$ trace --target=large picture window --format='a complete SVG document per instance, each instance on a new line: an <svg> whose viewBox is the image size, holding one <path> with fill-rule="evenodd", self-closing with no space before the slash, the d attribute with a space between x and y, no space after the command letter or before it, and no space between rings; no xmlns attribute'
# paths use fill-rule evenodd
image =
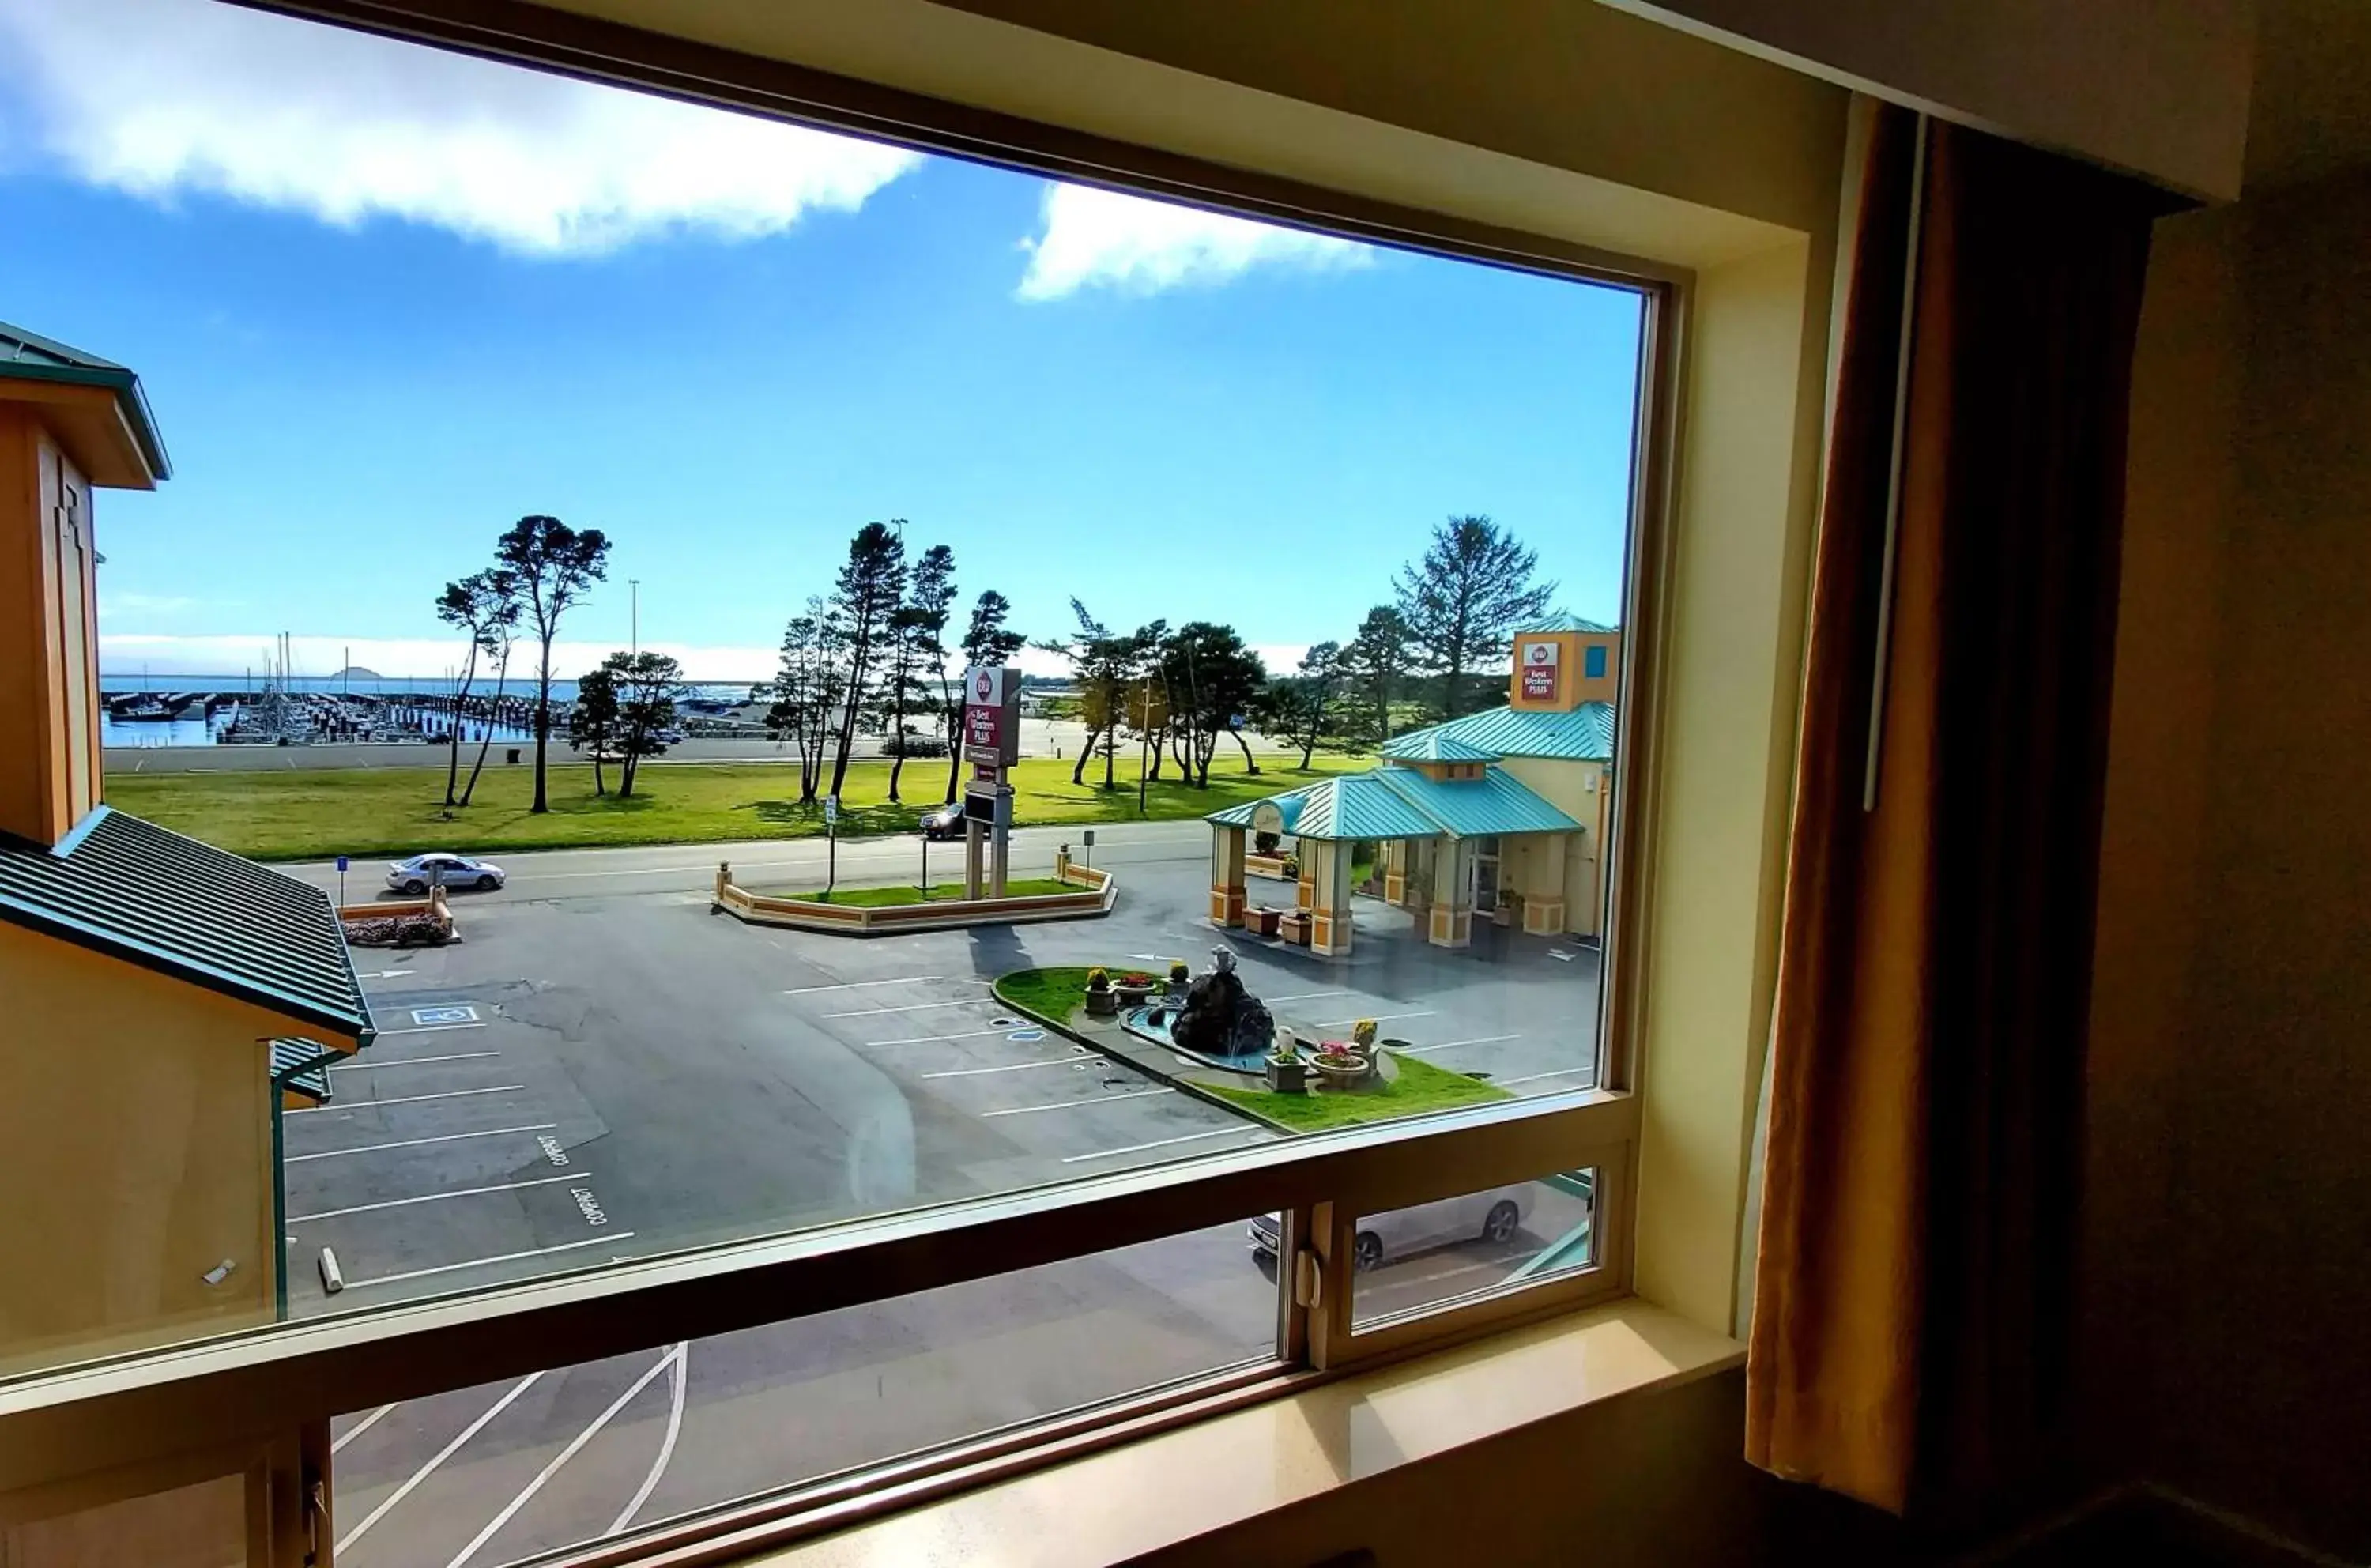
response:
<svg viewBox="0 0 2371 1568"><path fill-rule="evenodd" d="M908 1478L1333 1371L1458 1331L1620 1293L1637 1120L1609 989L1621 917L1616 756L1632 737L1638 548L1665 286L1407 218L1092 182L1018 148L962 158L201 0L97 0L0 18L12 73L0 109L42 153L0 173L16 213L0 251L45 356L147 400L183 468L98 497L94 698L109 821L145 863L62 839L0 891L0 971L61 1028L151 1029L131 1080L67 1080L11 1046L6 1102L60 1163L14 1219L28 1268L0 1286L0 1429L25 1435L0 1495L51 1487L89 1434L213 1420L251 1484L324 1500L337 1561L457 1567L850 1495L883 1465ZM122 936L135 877L202 863L240 962L180 921ZM103 1020L76 1010L122 971Z"/></svg>

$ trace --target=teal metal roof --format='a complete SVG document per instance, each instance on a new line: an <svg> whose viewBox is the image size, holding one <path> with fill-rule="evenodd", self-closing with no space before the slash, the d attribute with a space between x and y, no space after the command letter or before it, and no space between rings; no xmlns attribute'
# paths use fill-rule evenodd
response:
<svg viewBox="0 0 2371 1568"><path fill-rule="evenodd" d="M1299 837L1335 842L1450 836L1463 837L1578 830L1579 824L1505 771L1487 766L1479 778L1435 781L1410 768L1388 765L1367 772L1343 775L1272 800L1284 816L1284 831ZM1255 801L1209 814L1206 820L1220 825L1249 828Z"/></svg>
<svg viewBox="0 0 2371 1568"><path fill-rule="evenodd" d="M1478 778L1438 781L1412 769L1386 766L1369 777L1377 778L1455 837L1475 837L1538 832L1578 831L1579 824L1499 767L1487 766Z"/></svg>
<svg viewBox="0 0 2371 1568"><path fill-rule="evenodd" d="M1582 617L1567 611L1560 610L1551 614L1540 622L1519 628L1518 632L1571 632L1590 634L1611 634L1619 628Z"/></svg>
<svg viewBox="0 0 2371 1568"><path fill-rule="evenodd" d="M1495 761L1500 754L1486 750L1448 734L1437 727L1402 739L1414 743L1404 747L1396 744L1387 749L1386 755L1396 760L1446 763Z"/></svg>
<svg viewBox="0 0 2371 1568"><path fill-rule="evenodd" d="M0 321L0 379L18 378L100 386L112 390L123 417L156 478L168 478L171 467L138 376L127 367Z"/></svg>
<svg viewBox="0 0 2371 1568"><path fill-rule="evenodd" d="M1315 787L1306 788L1243 803L1207 814L1204 820L1214 824L1249 829L1253 827L1253 814L1259 806L1271 803L1278 808L1283 822L1282 832L1292 833L1303 800Z"/></svg>
<svg viewBox="0 0 2371 1568"><path fill-rule="evenodd" d="M1396 737L1382 748L1386 758L1396 760L1428 760L1427 748L1449 741L1481 749L1493 756L1543 757L1563 760L1611 761L1615 715L1611 703L1588 702L1564 712L1521 710L1502 706Z"/></svg>

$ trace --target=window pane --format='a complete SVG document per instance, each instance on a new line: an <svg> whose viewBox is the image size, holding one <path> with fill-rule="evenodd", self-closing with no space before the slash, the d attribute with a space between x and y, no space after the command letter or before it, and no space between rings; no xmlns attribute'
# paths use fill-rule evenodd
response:
<svg viewBox="0 0 2371 1568"><path fill-rule="evenodd" d="M1593 1226L1596 1172L1588 1170L1360 1217L1354 1231L1353 1328L1483 1292L1588 1266L1596 1260Z"/></svg>
<svg viewBox="0 0 2371 1568"><path fill-rule="evenodd" d="M333 1425L341 1568L408 1568L499 1562L906 1454L1274 1355L1278 1303L1273 1276L1244 1246L1243 1226L1228 1226L740 1333L345 1416Z"/></svg>
<svg viewBox="0 0 2371 1568"><path fill-rule="evenodd" d="M0 1144L38 1174L1 1220L0 1371L400 1301L1595 1083L1643 295L1635 291L1215 214L554 76L210 0L81 0L12 12L0 121L27 128L0 178L9 318L89 342L0 339L0 409L40 409L69 360L183 458L179 476L120 473L46 515L62 551L106 545L94 702L112 822L156 824L145 864L0 826L0 893L43 879L63 902L36 918L0 896ZM35 711L57 672L0 670L0 715ZM0 767L37 767L48 731L0 736ZM375 1019L330 1030L320 989ZM88 150L139 144L143 174Z"/></svg>

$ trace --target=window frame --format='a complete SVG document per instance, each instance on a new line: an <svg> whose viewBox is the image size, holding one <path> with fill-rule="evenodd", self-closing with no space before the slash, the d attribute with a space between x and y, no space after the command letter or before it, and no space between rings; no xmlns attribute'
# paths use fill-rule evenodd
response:
<svg viewBox="0 0 2371 1568"><path fill-rule="evenodd" d="M1625 788L1615 793L1601 950L1596 1087L1366 1126L552 1277L519 1286L291 1323L0 1380L0 1524L89 1494L94 1483L186 1468L191 1454L237 1455L277 1518L329 1477L327 1422L342 1412L1064 1261L1275 1210L1284 1214L1276 1358L1129 1395L641 1529L568 1556L584 1563L634 1561L655 1544L753 1529L752 1548L1050 1461L1338 1374L1623 1296L1631 1290L1641 1107L1633 1091L1643 1020L1645 902L1653 854L1656 713L1665 644L1679 363L1692 274L1685 269L1320 188L505 0L234 0L238 4L723 109L830 129L1022 172L1144 194L1416 252L1635 292L1642 308L1616 724ZM1586 1268L1350 1331L1348 1238L1357 1216L1585 1167L1598 1170L1597 1256ZM1296 1299L1302 1252L1315 1266L1314 1299Z"/></svg>

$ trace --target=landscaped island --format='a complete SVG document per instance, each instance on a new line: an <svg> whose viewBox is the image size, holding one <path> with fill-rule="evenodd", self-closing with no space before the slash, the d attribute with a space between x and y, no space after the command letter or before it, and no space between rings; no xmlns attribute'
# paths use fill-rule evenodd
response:
<svg viewBox="0 0 2371 1568"><path fill-rule="evenodd" d="M1117 1012L1107 1014L1092 1004L1091 992L1164 990L1173 1001L1182 994L1151 974L1116 963L1104 967L1067 966L1024 969L1001 976L993 984L996 996L1011 1007L1098 1051L1119 1058L1188 1092L1201 1095L1289 1132L1311 1132L1512 1098L1509 1091L1485 1080L1439 1066L1382 1043L1371 1052L1373 1069L1355 1083L1284 1091L1273 1087L1277 1076L1229 1070L1219 1066L1178 1066L1179 1056L1129 1031ZM1294 1061L1304 1064L1323 1055L1293 1053ZM1324 1078L1294 1069L1287 1078Z"/></svg>

